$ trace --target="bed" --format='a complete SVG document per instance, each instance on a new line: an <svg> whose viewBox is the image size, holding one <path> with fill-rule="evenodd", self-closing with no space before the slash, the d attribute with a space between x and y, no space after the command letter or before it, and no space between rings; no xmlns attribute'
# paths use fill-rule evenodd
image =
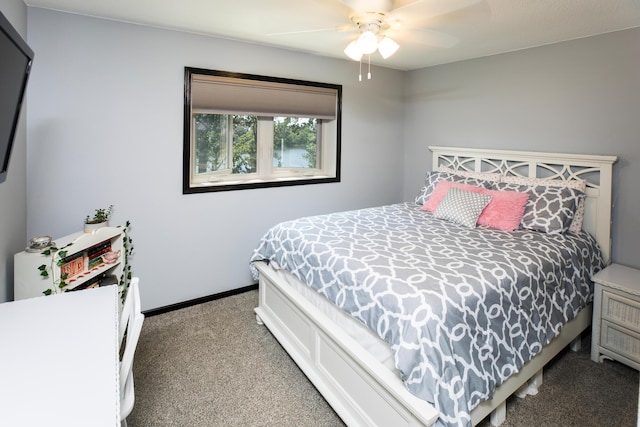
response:
<svg viewBox="0 0 640 427"><path fill-rule="evenodd" d="M583 182L581 228L575 233L543 233L522 229L507 233L484 228L465 229L425 213L418 201L302 219L269 230L254 255L250 266L259 279L258 321L265 324L342 419L351 426L475 425L491 413L491 424L500 425L506 414L506 400L513 392L534 394L542 381L542 367L568 344L578 345L581 333L591 324L591 274L610 262L611 191L613 156L575 155L436 147L429 147L433 154L432 170L447 170L459 176L494 175L504 179L542 178L567 184ZM493 276L508 276L516 284L523 280L538 286L530 291L511 290ZM344 231L361 239L360 246L371 250L352 253L359 246L345 245ZM545 308L538 312L508 308L526 300ZM385 243L401 250L387 258L379 255L386 252ZM391 231L388 238L378 234L383 226L375 222L380 218ZM488 330L488 323L511 325L498 332ZM546 290L551 282L558 292L565 300ZM518 317L525 326L506 323L512 317ZM313 246L312 255L302 253L303 246ZM298 254L299 264L284 252ZM500 265L500 273L490 273L494 265ZM313 228L313 237L299 237ZM545 266L529 265L534 258ZM522 277L512 272L529 269ZM579 266L570 264L565 259L575 259ZM511 258L514 251L523 251L515 259ZM433 299L420 301L426 293ZM291 246L299 239L302 247ZM337 255L348 252L348 259Z"/></svg>

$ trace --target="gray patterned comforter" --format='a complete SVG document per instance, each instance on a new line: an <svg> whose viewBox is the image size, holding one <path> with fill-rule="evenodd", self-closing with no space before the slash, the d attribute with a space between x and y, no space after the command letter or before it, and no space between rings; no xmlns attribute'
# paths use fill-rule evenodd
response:
<svg viewBox="0 0 640 427"><path fill-rule="evenodd" d="M593 297L590 276L605 265L595 239L585 233L581 236L570 234L550 235L529 231L506 232L485 228L469 229L435 218L411 202L299 219L279 224L268 231L253 254L251 261L263 260L275 262L370 328L392 348L395 364L411 393L433 404L440 413L439 425L470 426L470 411L481 402L492 397L494 389L541 350Z"/></svg>

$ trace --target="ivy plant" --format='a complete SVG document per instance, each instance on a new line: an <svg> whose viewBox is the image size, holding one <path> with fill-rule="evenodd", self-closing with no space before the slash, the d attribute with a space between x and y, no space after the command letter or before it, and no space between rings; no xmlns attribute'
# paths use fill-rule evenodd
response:
<svg viewBox="0 0 640 427"><path fill-rule="evenodd" d="M132 256L134 248L132 239L130 235L130 229L131 223L127 220L123 228L123 273L120 281L121 297L123 302L126 297L131 280L132 276L132 269L130 263L130 257Z"/></svg>
<svg viewBox="0 0 640 427"><path fill-rule="evenodd" d="M56 279L54 271L55 271L54 267L61 267L63 264L63 260L67 255L67 251L63 249L71 245L69 244L60 250L55 246L50 247L43 251L42 255L47 256L51 256L51 260L50 265L44 264L40 265L38 269L42 278L49 278L51 275L53 287L47 289L42 293L45 295L50 295L54 293L65 292L69 290L64 288L69 284L66 281L68 274L62 274Z"/></svg>

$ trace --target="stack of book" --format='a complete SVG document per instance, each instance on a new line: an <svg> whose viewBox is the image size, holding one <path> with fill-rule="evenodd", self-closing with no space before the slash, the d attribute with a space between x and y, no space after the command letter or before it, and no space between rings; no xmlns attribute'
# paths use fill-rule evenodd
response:
<svg viewBox="0 0 640 427"><path fill-rule="evenodd" d="M90 270L104 262L102 256L106 253L111 251L111 240L107 240L102 242L87 249L86 253L87 261L87 269Z"/></svg>
<svg viewBox="0 0 640 427"><path fill-rule="evenodd" d="M89 289L100 286L100 284L103 278L104 278L104 274L100 274L90 279L78 286L72 289L74 291L80 290Z"/></svg>
<svg viewBox="0 0 640 427"><path fill-rule="evenodd" d="M62 261L60 268L61 275L66 275L67 280L71 279L77 276L85 271L85 260L83 252L79 252L66 257Z"/></svg>
<svg viewBox="0 0 640 427"><path fill-rule="evenodd" d="M107 240L98 244L88 248L87 250L69 255L62 259L60 266L61 275L66 275L66 280L70 280L85 273L104 263L102 255L111 251L111 240Z"/></svg>

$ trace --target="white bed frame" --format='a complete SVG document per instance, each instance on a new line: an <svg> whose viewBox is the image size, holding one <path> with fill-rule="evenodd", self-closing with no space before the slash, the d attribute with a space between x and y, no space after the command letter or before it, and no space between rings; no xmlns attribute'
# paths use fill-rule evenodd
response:
<svg viewBox="0 0 640 427"><path fill-rule="evenodd" d="M255 309L259 324L263 322L346 424L350 426L430 426L436 422L438 414L432 405L412 395L397 376L369 353L324 314L279 277L268 264L260 262L255 264L260 273L259 286L259 306ZM583 228L591 233L599 243L606 259L610 258L611 246L610 223L611 219L612 171L616 156L603 156L472 149L432 146L433 157L432 170L441 165L460 170L490 172L512 175L568 180L585 178L588 182L586 210ZM532 394L537 392L537 386L542 383L542 367L570 343L574 349L578 348L581 334L591 323L591 304L572 321L566 325L558 336L518 372L496 389L493 400L483 402L472 411L472 424L476 425L490 414L492 425L499 425L506 417L506 400L511 394L528 386Z"/></svg>

